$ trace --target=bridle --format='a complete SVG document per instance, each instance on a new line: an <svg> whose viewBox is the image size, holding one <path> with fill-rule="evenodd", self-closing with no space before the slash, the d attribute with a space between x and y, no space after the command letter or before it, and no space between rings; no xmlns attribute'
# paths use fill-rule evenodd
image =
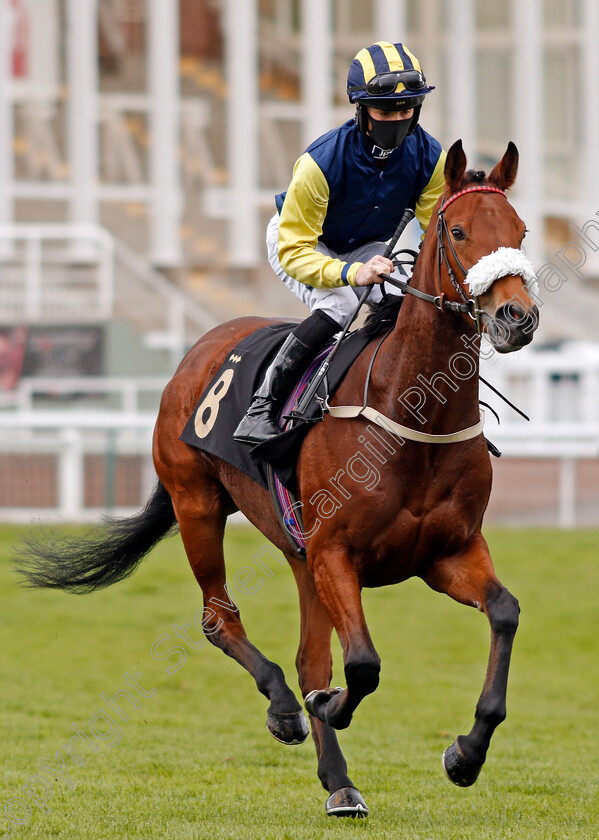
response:
<svg viewBox="0 0 599 840"><path fill-rule="evenodd" d="M439 288L440 309L444 308L444 295L442 291L442 265L445 264L450 281L464 302L465 309L461 310L476 322L478 332L481 333L480 317L482 313L478 305L478 298L474 294L469 298L465 291L462 284L457 281L454 270L448 258L444 239L448 241L453 259L457 267L463 274L465 279L468 271L461 262L457 254L445 220L445 211L454 201L466 194L476 192L488 192L497 193L507 198L505 192L498 187L486 185L470 186L450 196L447 200L443 199L437 215L436 233L437 237L437 276Z"/></svg>
<svg viewBox="0 0 599 840"><path fill-rule="evenodd" d="M465 280L471 269L466 269L461 262L454 248L444 215L447 208L456 200L462 196L473 192L493 192L507 197L503 190L495 186L480 185L469 187L455 193L446 200L443 195L437 215L436 233L437 237L437 258L439 295L431 295L409 286L408 281L399 281L382 274L384 282L390 282L407 293L433 304L441 311L448 311L458 314L465 314L476 323L478 334L481 334L480 316L482 312L478 306L478 296L473 294L469 297L456 279L455 272L448 258L444 241L446 238L457 269L463 273ZM389 329L381 338L370 360L364 387L363 402L362 406L329 406L326 397L323 403L323 410L334 417L347 418L363 417L402 438L425 443L444 444L472 439L482 433L484 424L484 415L481 410L481 421L473 426L448 435L434 435L417 431L399 424L367 404L369 384L375 360L382 345L393 330ZM462 302L447 299L442 290L442 271L444 263L451 283L462 299ZM479 378L522 416L529 418L478 374ZM487 406L497 415L493 408L485 403L481 403ZM489 257L482 257L478 265Z"/></svg>
<svg viewBox="0 0 599 840"><path fill-rule="evenodd" d="M442 197L441 206L438 211L436 227L437 243L437 279L439 294L431 295L411 287L407 281L397 280L386 275L382 275L384 280L399 288L404 292L431 303L441 311L447 311L456 314L465 314L475 322L479 335L481 331L480 317L483 313L478 304L478 298L474 294L470 297L466 294L461 283L456 278L455 272L448 258L444 239L448 242L453 259L458 270L462 272L465 278L468 272L461 262L455 250L445 219L445 211L457 199L469 193L478 192L491 192L501 194L507 199L506 193L498 187L487 185L474 185L466 188L455 193L446 199ZM442 269L444 263L450 280L463 302L448 299L442 289Z"/></svg>
<svg viewBox="0 0 599 840"><path fill-rule="evenodd" d="M439 295L431 295L410 286L408 282L382 275L383 280L401 289L405 293L434 304L437 309L458 314L465 314L475 322L480 337L481 331L480 316L482 312L478 306L478 295L472 294L470 298L456 278L454 270L448 258L444 239L447 239L457 269L463 273L465 280L474 267L466 269L461 262L454 248L444 215L447 208L456 200L462 196L473 192L494 192L508 198L502 189L487 184L469 187L455 193L446 200L443 195L437 215L436 233L437 237L437 258ZM481 421L476 425L448 435L434 435L416 431L395 422L367 404L369 384L376 357L385 340L393 332L391 327L382 336L370 360L364 387L363 402L362 406L328 406L328 396L320 400L324 411L334 417L347 418L363 417L402 438L425 443L444 444L472 439L483 432L484 415L481 411ZM442 289L442 265L445 264L451 283L462 299L462 302L448 299ZM479 379L487 385L499 396L527 420L529 418L479 375ZM479 266L499 252L481 258L476 265ZM291 418L305 420L303 416L295 417L293 412ZM522 268L521 262L517 267L518 273ZM503 248L504 251L512 251L516 249ZM493 408L484 402L487 406L496 414ZM530 267L534 279L534 270ZM505 268L505 263L500 267Z"/></svg>

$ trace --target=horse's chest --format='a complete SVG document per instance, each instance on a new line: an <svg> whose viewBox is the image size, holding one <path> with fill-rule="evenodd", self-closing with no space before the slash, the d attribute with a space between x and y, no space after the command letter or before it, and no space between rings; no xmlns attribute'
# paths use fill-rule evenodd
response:
<svg viewBox="0 0 599 840"><path fill-rule="evenodd" d="M458 552L479 525L488 499L491 475L481 470L462 470L458 473L453 469L430 472L430 479L427 483L414 482L395 494L394 504L379 509L373 508L362 517L363 531L369 541L369 548L364 545L365 559L360 575L364 586L377 586L397 583L414 576L421 575L436 558Z"/></svg>
<svg viewBox="0 0 599 840"><path fill-rule="evenodd" d="M464 541L465 534L461 527L453 527L443 518L432 516L415 517L406 512L399 516L393 526L381 534L371 547L371 551L363 556L360 572L361 581L364 586L381 586L399 583L412 577L421 575L434 559L441 554L454 553Z"/></svg>

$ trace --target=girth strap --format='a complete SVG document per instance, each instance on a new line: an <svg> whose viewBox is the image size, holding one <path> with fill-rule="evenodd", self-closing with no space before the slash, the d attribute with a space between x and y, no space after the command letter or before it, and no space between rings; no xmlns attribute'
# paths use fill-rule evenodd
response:
<svg viewBox="0 0 599 840"><path fill-rule="evenodd" d="M483 432L485 416L484 412L480 409L480 421L475 425L450 434L440 435L427 434L404 426L388 418L375 409L369 406L332 406L327 409L332 417L349 419L361 416L371 421L382 428L400 437L417 442L426 443L445 444L461 442L475 438Z"/></svg>

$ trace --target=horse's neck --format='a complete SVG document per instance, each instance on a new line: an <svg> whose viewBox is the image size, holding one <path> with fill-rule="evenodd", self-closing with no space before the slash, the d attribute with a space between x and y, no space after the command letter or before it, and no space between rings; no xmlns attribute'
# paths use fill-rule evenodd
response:
<svg viewBox="0 0 599 840"><path fill-rule="evenodd" d="M414 428L436 434L446 434L476 423L479 419L478 396L479 346L474 325L466 316L440 311L431 303L420 300L408 294L403 302L395 328L383 345L373 372L372 391L375 402L368 401L388 416ZM438 294L436 276L435 247L425 247L419 258L411 283L413 287L433 295Z"/></svg>

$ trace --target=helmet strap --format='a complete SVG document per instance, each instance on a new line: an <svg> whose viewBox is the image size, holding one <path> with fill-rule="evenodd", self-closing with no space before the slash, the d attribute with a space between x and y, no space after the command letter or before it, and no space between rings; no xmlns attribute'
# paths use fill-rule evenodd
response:
<svg viewBox="0 0 599 840"><path fill-rule="evenodd" d="M356 124L359 130L362 134L367 135L368 131L368 114L367 109L362 103L358 102L357 105L355 119Z"/></svg>
<svg viewBox="0 0 599 840"><path fill-rule="evenodd" d="M420 115L422 104L419 105L414 108L414 114L408 131L408 135L412 134L416 128L419 122Z"/></svg>

